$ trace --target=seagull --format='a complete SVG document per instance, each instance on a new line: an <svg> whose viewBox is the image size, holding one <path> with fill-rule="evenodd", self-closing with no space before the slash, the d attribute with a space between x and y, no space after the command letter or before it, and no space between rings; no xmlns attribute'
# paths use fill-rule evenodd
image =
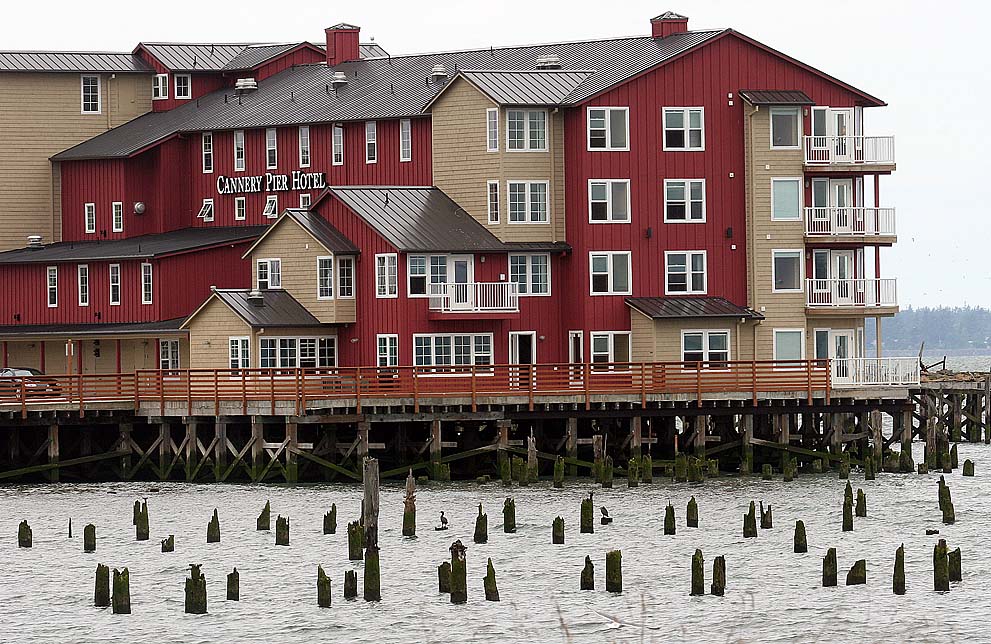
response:
<svg viewBox="0 0 991 644"><path fill-rule="evenodd" d="M609 516L607 509L603 506L599 508L602 515L602 516L608 518Z"/></svg>

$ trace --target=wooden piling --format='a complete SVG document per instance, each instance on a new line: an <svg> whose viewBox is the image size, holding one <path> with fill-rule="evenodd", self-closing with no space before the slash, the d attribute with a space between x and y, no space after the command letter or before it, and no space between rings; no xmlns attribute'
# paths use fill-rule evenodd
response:
<svg viewBox="0 0 991 644"><path fill-rule="evenodd" d="M797 520L796 523L794 535L794 553L807 553L808 549L807 544L806 526L802 520Z"/></svg>
<svg viewBox="0 0 991 644"><path fill-rule="evenodd" d="M88 553L95 552L97 548L96 526L93 524L89 524L84 527L84 552Z"/></svg>
<svg viewBox="0 0 991 644"><path fill-rule="evenodd" d="M514 498L506 498L504 504L503 513L504 533L510 534L516 532L516 511Z"/></svg>
<svg viewBox="0 0 991 644"><path fill-rule="evenodd" d="M348 524L348 542L349 560L353 561L362 560L362 527L360 521L355 521Z"/></svg>
<svg viewBox="0 0 991 644"><path fill-rule="evenodd" d="M22 520L18 527L18 548L31 548L33 544L33 532L26 520Z"/></svg>
<svg viewBox="0 0 991 644"><path fill-rule="evenodd" d="M363 542L365 549L365 553L363 593L365 601L381 601L381 586L378 538L380 470L378 459L367 457L363 459L363 487L364 491L363 508Z"/></svg>
<svg viewBox="0 0 991 644"><path fill-rule="evenodd" d="M525 477L528 484L536 483L538 479L538 462L536 446L536 440L532 432L527 440L528 440L526 468L526 473Z"/></svg>
<svg viewBox="0 0 991 644"><path fill-rule="evenodd" d="M512 456L512 477L515 482L522 486L528 485L525 468L525 462L520 456Z"/></svg>
<svg viewBox="0 0 991 644"><path fill-rule="evenodd" d="M97 607L108 607L111 605L110 582L110 572L108 566L101 564L97 564L95 581L94 604Z"/></svg>
<svg viewBox="0 0 991 644"><path fill-rule="evenodd" d="M499 592L497 587L494 567L491 558L488 558L486 575L483 579L483 585L486 601L500 601Z"/></svg>
<svg viewBox="0 0 991 644"><path fill-rule="evenodd" d="M290 522L289 517L283 517L278 514L276 524L276 545L283 546L290 546Z"/></svg>
<svg viewBox="0 0 991 644"><path fill-rule="evenodd" d="M972 477L975 475L975 470L974 463L970 459L966 459L963 464L963 476Z"/></svg>
<svg viewBox="0 0 991 644"><path fill-rule="evenodd" d="M161 545L161 553L169 553L174 552L175 544L174 539L174 535L169 535L166 539L162 540Z"/></svg>
<svg viewBox="0 0 991 644"><path fill-rule="evenodd" d="M760 503L760 513L761 517L760 526L761 529L769 529L773 528L773 521L772 510L769 504L765 512L765 509L762 500Z"/></svg>
<svg viewBox="0 0 991 644"><path fill-rule="evenodd" d="M696 549L692 557L691 572L691 587L690 596L699 596L704 595L704 564L703 555L701 549Z"/></svg>
<svg viewBox="0 0 991 644"><path fill-rule="evenodd" d="M207 606L206 581L200 570L202 566L195 564L190 564L190 577L185 580L185 613L190 614L207 614Z"/></svg>
<svg viewBox="0 0 991 644"><path fill-rule="evenodd" d="M949 591L949 569L947 545L945 539L940 539L934 547L933 557L934 587L934 591Z"/></svg>
<svg viewBox="0 0 991 644"><path fill-rule="evenodd" d="M565 473L565 465L563 457L559 456L555 459L553 478L553 488L563 488L564 477Z"/></svg>
<svg viewBox="0 0 991 644"><path fill-rule="evenodd" d="M332 589L331 580L326 574L321 565L318 565L317 576L317 603L319 608L330 608L332 603Z"/></svg>
<svg viewBox="0 0 991 644"><path fill-rule="evenodd" d="M473 538L473 542L479 544L487 542L487 515L483 514L481 502L478 506L478 514L476 518Z"/></svg>
<svg viewBox="0 0 991 644"><path fill-rule="evenodd" d="M126 567L119 571L115 568L113 571L113 587L111 601L113 614L131 614L130 604L129 581L129 571Z"/></svg>
<svg viewBox="0 0 991 644"><path fill-rule="evenodd" d="M145 541L149 539L149 515L146 501L140 502L140 506L136 500L135 505L136 514L134 521L137 541Z"/></svg>
<svg viewBox="0 0 991 644"><path fill-rule="evenodd" d="M270 501L267 501L262 511L256 521L256 531L266 531L270 530L270 520L271 510Z"/></svg>
<svg viewBox="0 0 991 644"><path fill-rule="evenodd" d="M72 540L72 521L71 516L68 520L68 538Z"/></svg>
<svg viewBox="0 0 991 644"><path fill-rule="evenodd" d="M676 523L674 506L669 503L665 509L665 516L664 521L663 534L667 536L676 534Z"/></svg>
<svg viewBox="0 0 991 644"><path fill-rule="evenodd" d="M959 467L958 452L958 447L956 443L951 447L949 454L950 464L951 469L956 469Z"/></svg>
<svg viewBox="0 0 991 644"><path fill-rule="evenodd" d="M592 472L593 480L597 483L602 483L602 471L604 466L605 450L605 437L602 433L597 433L592 436L593 456L593 467Z"/></svg>
<svg viewBox="0 0 991 644"><path fill-rule="evenodd" d="M864 476L865 480L876 480L876 468L873 456L867 456L864 460Z"/></svg>
<svg viewBox="0 0 991 644"><path fill-rule="evenodd" d="M698 528L698 506L695 498L693 495L687 504L686 517L686 523L687 527L694 528ZM672 511L673 513L673 506Z"/></svg>
<svg viewBox="0 0 991 644"><path fill-rule="evenodd" d="M906 591L904 553L904 545L902 544L896 551L893 578L893 593L897 595L904 595Z"/></svg>
<svg viewBox="0 0 991 644"><path fill-rule="evenodd" d="M337 511L336 504L332 504L330 511L325 514L323 520L323 535L332 534L336 534L337 522Z"/></svg>
<svg viewBox="0 0 991 644"><path fill-rule="evenodd" d="M822 573L822 587L833 587L837 585L837 571L836 548L829 548L826 555L823 560Z"/></svg>
<svg viewBox="0 0 991 644"><path fill-rule="evenodd" d="M565 540L564 521L562 517L558 516L552 521L552 544L564 544Z"/></svg>
<svg viewBox="0 0 991 644"><path fill-rule="evenodd" d="M704 481L703 467L704 461L698 458L688 458L688 482L696 482L700 483Z"/></svg>
<svg viewBox="0 0 991 644"><path fill-rule="evenodd" d="M688 460L687 455L681 454L675 455L674 470L674 476L675 482L688 482Z"/></svg>
<svg viewBox="0 0 991 644"><path fill-rule="evenodd" d="M773 468L771 464L765 463L762 467L762 480L773 480Z"/></svg>
<svg viewBox="0 0 991 644"><path fill-rule="evenodd" d="M219 543L221 539L220 523L217 509L215 509L212 518L208 524L207 529L207 534L206 539L207 543Z"/></svg>
<svg viewBox="0 0 991 644"><path fill-rule="evenodd" d="M639 483L639 458L631 457L628 461L627 476L629 488L637 487Z"/></svg>
<svg viewBox="0 0 991 644"><path fill-rule="evenodd" d="M451 563L446 561L438 566L438 593L450 593L451 579Z"/></svg>
<svg viewBox="0 0 991 644"><path fill-rule="evenodd" d="M402 534L404 536L411 537L416 535L416 498L415 479L410 467L406 481Z"/></svg>
<svg viewBox="0 0 991 644"><path fill-rule="evenodd" d="M580 533L594 533L594 507L591 492L589 497L581 501L580 524Z"/></svg>
<svg viewBox="0 0 991 644"><path fill-rule="evenodd" d="M614 466L612 457L607 455L603 460L602 469L602 482L601 484L603 488L612 488L613 484L613 472Z"/></svg>
<svg viewBox="0 0 991 644"><path fill-rule="evenodd" d="M853 509L852 504L849 499L844 499L842 515L842 532L853 531Z"/></svg>
<svg viewBox="0 0 991 644"><path fill-rule="evenodd" d="M512 475L511 458L505 453L507 452L499 451L499 467L500 477L503 484L508 486L511 485L513 479Z"/></svg>
<svg viewBox="0 0 991 644"><path fill-rule="evenodd" d="M723 596L725 591L726 579L725 556L719 555L713 561L712 582L710 586L710 593L715 596Z"/></svg>
<svg viewBox="0 0 991 644"><path fill-rule="evenodd" d="M229 601L239 601L239 573L236 567L234 567L233 571L227 575L227 586L226 599Z"/></svg>
<svg viewBox="0 0 991 644"><path fill-rule="evenodd" d="M858 561L857 560L848 573L846 579L846 586L866 584L866 560L862 559Z"/></svg>
<svg viewBox="0 0 991 644"><path fill-rule="evenodd" d="M467 603L466 558L466 548L459 539L451 545L449 549L451 553L451 570L450 601L454 604Z"/></svg>
<svg viewBox="0 0 991 644"><path fill-rule="evenodd" d="M756 508L755 503L751 500L748 513L744 514L743 521L744 521L743 532L744 538L752 538L757 537Z"/></svg>
<svg viewBox="0 0 991 644"><path fill-rule="evenodd" d="M580 584L580 590L594 590L594 565L590 557L586 555L584 566L581 573Z"/></svg>
<svg viewBox="0 0 991 644"><path fill-rule="evenodd" d="M948 580L951 582L958 582L962 581L962 573L961 550L958 546L956 549L948 552Z"/></svg>
<svg viewBox="0 0 991 644"><path fill-rule="evenodd" d="M355 570L347 570L344 577L343 592L344 599L348 600L357 599L357 574Z"/></svg>
<svg viewBox="0 0 991 644"><path fill-rule="evenodd" d="M649 454L644 454L641 459L640 473L641 475L641 482L645 484L650 484L653 480L653 470L652 459Z"/></svg>
<svg viewBox="0 0 991 644"><path fill-rule="evenodd" d="M867 517L867 507L866 496L862 489L858 487L856 499L855 516L858 517Z"/></svg>
<svg viewBox="0 0 991 644"><path fill-rule="evenodd" d="M622 554L620 550L613 550L606 553L606 591L620 593L623 587L622 582Z"/></svg>

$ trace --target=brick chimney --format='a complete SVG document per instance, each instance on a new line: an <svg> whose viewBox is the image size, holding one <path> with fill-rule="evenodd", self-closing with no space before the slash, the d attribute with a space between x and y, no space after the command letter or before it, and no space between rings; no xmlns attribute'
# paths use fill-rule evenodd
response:
<svg viewBox="0 0 991 644"><path fill-rule="evenodd" d="M652 33L652 37L656 39L666 37L672 34L686 32L688 29L688 17L669 11L651 19Z"/></svg>
<svg viewBox="0 0 991 644"><path fill-rule="evenodd" d="M360 27L344 23L341 23L325 29L326 39L326 53L328 66L334 66L346 62L360 59L359 40Z"/></svg>

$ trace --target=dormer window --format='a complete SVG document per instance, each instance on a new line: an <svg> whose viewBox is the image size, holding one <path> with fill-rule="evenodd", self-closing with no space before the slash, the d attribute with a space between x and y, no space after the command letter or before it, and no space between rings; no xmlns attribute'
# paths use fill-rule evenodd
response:
<svg viewBox="0 0 991 644"><path fill-rule="evenodd" d="M168 74L157 74L153 77L152 96L152 100L163 100L169 98L168 85Z"/></svg>
<svg viewBox="0 0 991 644"><path fill-rule="evenodd" d="M177 74L174 79L175 89L175 99L191 99L191 76L187 74Z"/></svg>

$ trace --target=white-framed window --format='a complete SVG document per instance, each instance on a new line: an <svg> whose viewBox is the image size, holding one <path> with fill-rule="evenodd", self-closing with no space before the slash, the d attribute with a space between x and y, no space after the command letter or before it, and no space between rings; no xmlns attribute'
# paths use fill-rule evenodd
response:
<svg viewBox="0 0 991 644"><path fill-rule="evenodd" d="M121 268L120 264L111 264L108 266L109 280L109 304L115 306L121 304Z"/></svg>
<svg viewBox="0 0 991 644"><path fill-rule="evenodd" d="M214 168L213 149L213 132L204 132L201 136L202 160L202 173L213 173Z"/></svg>
<svg viewBox="0 0 991 644"><path fill-rule="evenodd" d="M376 291L376 298L394 298L398 297L398 259L395 253L388 254L376 254L375 259Z"/></svg>
<svg viewBox="0 0 991 644"><path fill-rule="evenodd" d="M366 162L368 164L372 164L377 163L377 123L374 121L367 121L365 124L365 140Z"/></svg>
<svg viewBox="0 0 991 644"><path fill-rule="evenodd" d="M624 151L629 150L629 107L588 107L587 112L587 146L589 151L599 151L603 150Z"/></svg>
<svg viewBox="0 0 991 644"><path fill-rule="evenodd" d="M802 220L803 182L802 177L789 177L785 178L771 178L771 219L775 221L798 221Z"/></svg>
<svg viewBox="0 0 991 644"><path fill-rule="evenodd" d="M112 232L123 232L124 227L123 202L112 202Z"/></svg>
<svg viewBox="0 0 991 644"><path fill-rule="evenodd" d="M179 340L160 340L159 349L160 369L165 370L178 370L180 366Z"/></svg>
<svg viewBox="0 0 991 644"><path fill-rule="evenodd" d="M664 179L664 221L672 223L702 223L706 221L705 179Z"/></svg>
<svg viewBox="0 0 991 644"><path fill-rule="evenodd" d="M665 294L705 294L707 290L707 284L706 251L667 251L665 255L665 270L666 278Z"/></svg>
<svg viewBox="0 0 991 644"><path fill-rule="evenodd" d="M773 329L773 360L804 360L805 352L804 329Z"/></svg>
<svg viewBox="0 0 991 644"><path fill-rule="evenodd" d="M244 369L250 368L250 337L229 337L229 368L233 370Z"/></svg>
<svg viewBox="0 0 991 644"><path fill-rule="evenodd" d="M546 110L529 110L509 109L507 113L507 151L547 151L546 131L547 115Z"/></svg>
<svg viewBox="0 0 991 644"><path fill-rule="evenodd" d="M277 258L266 258L256 260L257 282L257 288L260 290L281 289L281 259Z"/></svg>
<svg viewBox="0 0 991 644"><path fill-rule="evenodd" d="M382 367L394 367L399 365L399 340L397 334L377 334L376 338L377 346L377 366Z"/></svg>
<svg viewBox="0 0 991 644"><path fill-rule="evenodd" d="M151 263L141 263L141 283L142 305L149 305L153 303L153 268Z"/></svg>
<svg viewBox="0 0 991 644"><path fill-rule="evenodd" d="M625 331L590 332L591 360L592 364L603 363L629 363L631 354L630 347L630 332Z"/></svg>
<svg viewBox="0 0 991 644"><path fill-rule="evenodd" d="M337 336L324 336L320 337L298 338L298 368L324 368L337 366Z"/></svg>
<svg viewBox="0 0 991 644"><path fill-rule="evenodd" d="M335 124L332 128L332 165L338 166L344 164L344 129L342 124Z"/></svg>
<svg viewBox="0 0 991 644"><path fill-rule="evenodd" d="M337 363L337 336L322 336L318 337L263 337L259 339L259 367L264 368L280 368L284 369L303 368L326 368L335 367Z"/></svg>
<svg viewBox="0 0 991 644"><path fill-rule="evenodd" d="M311 161L310 134L309 126L299 126L298 133L299 166L302 168L310 167Z"/></svg>
<svg viewBox="0 0 991 644"><path fill-rule="evenodd" d="M631 266L631 251L591 251L589 255L590 295L628 295L632 293Z"/></svg>
<svg viewBox="0 0 991 644"><path fill-rule="evenodd" d="M191 99L192 95L191 82L191 76L188 74L176 74L174 77L174 85L175 99Z"/></svg>
<svg viewBox="0 0 991 644"><path fill-rule="evenodd" d="M589 223L630 223L631 200L629 179L590 179L588 183L589 213Z"/></svg>
<svg viewBox="0 0 991 644"><path fill-rule="evenodd" d="M234 219L240 221L246 219L246 197L242 196L237 196L234 200Z"/></svg>
<svg viewBox="0 0 991 644"><path fill-rule="evenodd" d="M730 358L730 330L682 330L681 361L686 362L727 362Z"/></svg>
<svg viewBox="0 0 991 644"><path fill-rule="evenodd" d="M830 329L814 329L814 356L816 360L825 360L830 358Z"/></svg>
<svg viewBox="0 0 991 644"><path fill-rule="evenodd" d="M801 108L795 107L770 107L770 149L787 149L796 150L801 148Z"/></svg>
<svg viewBox="0 0 991 644"><path fill-rule="evenodd" d="M509 212L508 222L512 224L517 223L549 223L548 202L548 195L549 181L507 181Z"/></svg>
<svg viewBox="0 0 991 644"><path fill-rule="evenodd" d="M508 256L510 281L518 284L518 291L519 295L544 296L549 296L551 292L550 254L545 253L538 253L534 254L512 254Z"/></svg>
<svg viewBox="0 0 991 644"><path fill-rule="evenodd" d="M330 256L317 257L317 296L318 300L327 300L333 298L334 290L334 258Z"/></svg>
<svg viewBox="0 0 991 644"><path fill-rule="evenodd" d="M77 283L78 305L81 306L89 306L89 265L81 264L77 266Z"/></svg>
<svg viewBox="0 0 991 644"><path fill-rule="evenodd" d="M90 234L96 233L96 208L95 203L86 203L84 206L84 227L85 233Z"/></svg>
<svg viewBox="0 0 991 644"><path fill-rule="evenodd" d="M409 297L428 297L428 284L443 284L448 282L448 269L449 257L445 255L407 255L408 266L407 275L407 292Z"/></svg>
<svg viewBox="0 0 991 644"><path fill-rule="evenodd" d="M81 114L100 114L102 111L102 102L100 80L99 75L83 75L81 78Z"/></svg>
<svg viewBox="0 0 991 644"><path fill-rule="evenodd" d="M354 298L354 257L337 257L338 288L338 298L347 299Z"/></svg>
<svg viewBox="0 0 991 644"><path fill-rule="evenodd" d="M278 338L264 337L259 339L259 366L262 368L274 368L278 366Z"/></svg>
<svg viewBox="0 0 991 644"><path fill-rule="evenodd" d="M309 209L312 203L312 198L310 193L301 193L299 196L299 205L300 209Z"/></svg>
<svg viewBox="0 0 991 644"><path fill-rule="evenodd" d="M414 365L421 367L467 366L473 365L483 366L492 364L492 349L493 335L489 333L482 334L413 334L413 347Z"/></svg>
<svg viewBox="0 0 991 644"><path fill-rule="evenodd" d="M496 224L500 223L500 185L498 181L487 181L487 220L489 224Z"/></svg>
<svg viewBox="0 0 991 644"><path fill-rule="evenodd" d="M57 266L48 266L46 273L47 305L50 308L54 308L58 306L58 270Z"/></svg>
<svg viewBox="0 0 991 644"><path fill-rule="evenodd" d="M266 195L266 203L262 215L267 218L276 218L278 215L278 195L274 194Z"/></svg>
<svg viewBox="0 0 991 644"><path fill-rule="evenodd" d="M169 98L168 84L169 86L168 74L156 74L152 80L152 100L163 100Z"/></svg>
<svg viewBox="0 0 991 644"><path fill-rule="evenodd" d="M214 202L212 198L202 199L202 205L197 217L201 219L205 222L210 222L214 221Z"/></svg>
<svg viewBox="0 0 991 644"><path fill-rule="evenodd" d="M245 146L245 134L243 130L235 130L233 134L233 148L234 170L237 171L245 171L245 166L246 151Z"/></svg>
<svg viewBox="0 0 991 644"><path fill-rule="evenodd" d="M700 107L665 107L663 111L664 138L663 145L663 150L680 151L704 151L705 140L704 131L704 109Z"/></svg>
<svg viewBox="0 0 991 644"><path fill-rule="evenodd" d="M278 166L278 137L276 128L266 128L266 169L276 169Z"/></svg>
<svg viewBox="0 0 991 644"><path fill-rule="evenodd" d="M399 157L400 162L408 162L412 160L412 144L411 119L401 119L399 123L400 144L399 149L400 156Z"/></svg>
<svg viewBox="0 0 991 644"><path fill-rule="evenodd" d="M795 293L803 291L804 251L792 249L787 250L773 249L772 254L772 275L773 293Z"/></svg>
<svg viewBox="0 0 991 644"><path fill-rule="evenodd" d="M487 108L486 113L487 152L499 152L499 108Z"/></svg>

